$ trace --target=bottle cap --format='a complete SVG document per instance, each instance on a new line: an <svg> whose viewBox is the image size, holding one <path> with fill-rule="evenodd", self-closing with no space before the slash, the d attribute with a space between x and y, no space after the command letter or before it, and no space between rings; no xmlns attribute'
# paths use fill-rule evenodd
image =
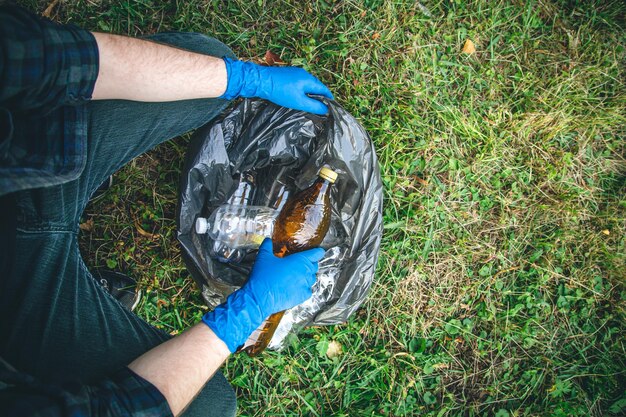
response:
<svg viewBox="0 0 626 417"><path fill-rule="evenodd" d="M206 218L200 217L196 219L195 225L195 229L197 234L203 234L207 233L208 229L208 222Z"/></svg>
<svg viewBox="0 0 626 417"><path fill-rule="evenodd" d="M327 167L322 167L319 173L319 176L327 180L332 183L334 183L339 175L336 172L331 169Z"/></svg>

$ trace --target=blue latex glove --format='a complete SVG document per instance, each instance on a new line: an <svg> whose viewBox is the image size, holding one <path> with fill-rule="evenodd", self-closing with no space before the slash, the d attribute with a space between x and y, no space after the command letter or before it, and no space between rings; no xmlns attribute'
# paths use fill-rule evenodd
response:
<svg viewBox="0 0 626 417"><path fill-rule="evenodd" d="M303 69L295 67L268 67L257 65L253 63L224 58L227 72L227 90L221 97L229 100L239 97L249 98L256 97L268 100L285 107L317 114L326 114L329 110L321 101L311 98L306 94L314 94L333 99L333 95L328 88L315 77Z"/></svg>
<svg viewBox="0 0 626 417"><path fill-rule="evenodd" d="M273 254L273 247L271 239L267 238L262 243L248 280L241 289L232 293L225 302L203 316L202 321L210 327L213 331L228 347L231 352L235 352L238 347L244 344L250 334L260 326L264 320L272 314L294 307L311 297L313 284L315 283L319 260L324 256L325 251L321 248L317 248L279 258Z"/></svg>

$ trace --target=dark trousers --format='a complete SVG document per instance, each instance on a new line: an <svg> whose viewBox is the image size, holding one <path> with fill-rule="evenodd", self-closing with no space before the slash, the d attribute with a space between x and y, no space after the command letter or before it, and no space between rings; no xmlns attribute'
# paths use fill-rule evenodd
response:
<svg viewBox="0 0 626 417"><path fill-rule="evenodd" d="M85 169L77 180L57 186L19 192L12 197L16 199L17 232L13 257L5 274L0 297L0 355L19 370L49 381L72 379L88 382L104 377L113 370L128 364L142 354L171 337L126 310L98 284L85 265L79 252L77 239L80 217L90 197L101 183L130 160L161 143L205 124L222 111L229 102L219 99L204 99L164 103L144 103L114 100L89 103L88 156ZM186 412L186 416L230 416L235 414L236 402L234 391L219 371L208 383ZM232 51L219 41L200 34L169 33L152 36L152 40L219 57L228 56L234 58Z"/></svg>

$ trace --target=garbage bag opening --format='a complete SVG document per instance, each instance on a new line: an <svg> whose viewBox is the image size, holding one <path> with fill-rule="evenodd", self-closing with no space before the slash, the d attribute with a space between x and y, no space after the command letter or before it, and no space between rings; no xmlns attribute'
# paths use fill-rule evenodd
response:
<svg viewBox="0 0 626 417"><path fill-rule="evenodd" d="M284 108L263 100L247 99L235 103L217 118L194 133L183 168L177 213L178 237L183 249L183 258L192 276L201 289L203 297L211 308L218 306L230 293L244 285L256 254L251 253L238 263L222 263L210 255L208 234L196 234L195 222L198 217L209 217L213 210L228 201L237 188L240 177L254 171L256 179L252 205L268 206L275 197L276 183L281 182L297 189L304 189L313 182L322 166L329 165L340 175L332 190L331 198L332 206L331 227L322 244L327 251L320 263L317 281L310 299L286 312L270 344L269 349L280 349L285 346L287 336L308 325L326 325L344 322L363 302L374 278L382 234L382 185L379 166L372 142L364 128L348 113L334 101L323 99L330 109L326 117Z"/></svg>

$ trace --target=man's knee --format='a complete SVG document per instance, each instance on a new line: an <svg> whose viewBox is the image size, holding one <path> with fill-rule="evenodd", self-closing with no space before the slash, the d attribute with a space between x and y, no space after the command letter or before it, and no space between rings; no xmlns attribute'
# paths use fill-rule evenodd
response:
<svg viewBox="0 0 626 417"><path fill-rule="evenodd" d="M145 38L153 41L178 47L179 48L217 57L228 57L236 60L235 55L229 47L220 41L212 37L200 33L190 32L168 32L151 35Z"/></svg>
<svg viewBox="0 0 626 417"><path fill-rule="evenodd" d="M234 417L236 414L237 402L235 393L221 372L218 371L208 383L204 387L190 405L183 415L185 417Z"/></svg>

